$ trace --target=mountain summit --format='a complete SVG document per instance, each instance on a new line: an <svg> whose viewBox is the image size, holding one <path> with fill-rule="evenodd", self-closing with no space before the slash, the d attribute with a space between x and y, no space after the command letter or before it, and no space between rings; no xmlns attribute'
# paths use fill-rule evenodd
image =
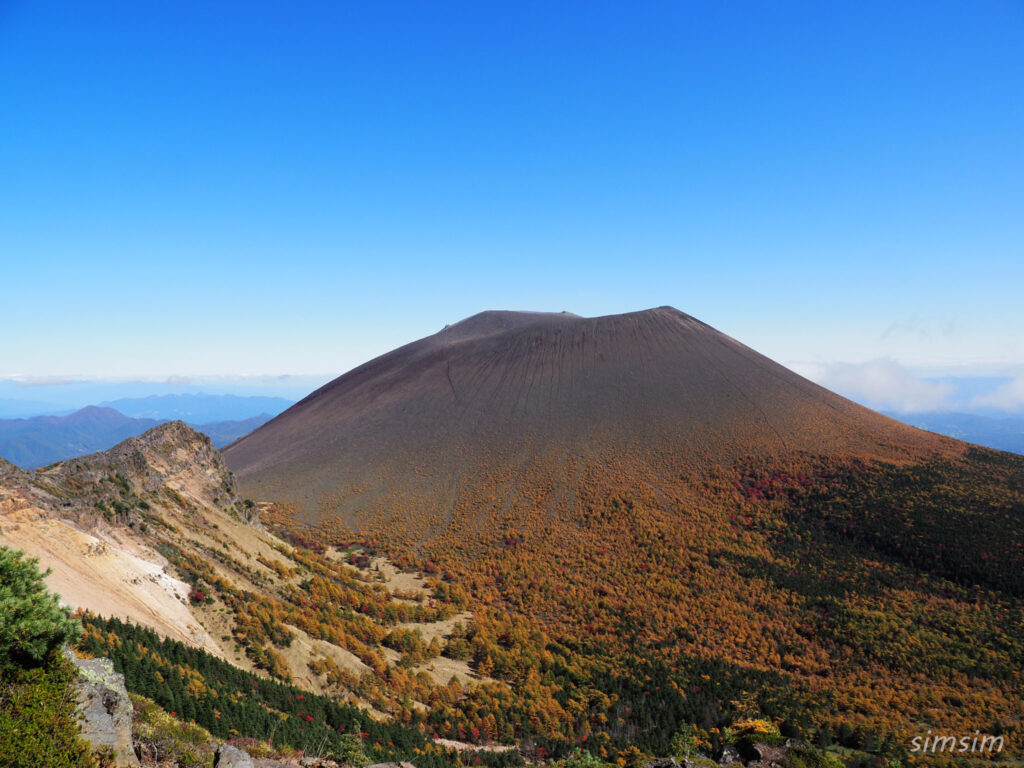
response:
<svg viewBox="0 0 1024 768"><path fill-rule="evenodd" d="M528 660L548 659L533 680L552 684L551 700L574 699L571 712L596 712L594 701L611 701L608 718L570 727L577 745L606 727L612 740L639 734L667 740L682 721L719 729L741 699L757 700L757 708L792 733L810 733L812 719L821 739L857 746L856 731L898 733L905 742L924 727L947 733L1020 722L1019 665L1024 639L1016 622L1024 592L1024 458L990 451L909 427L823 389L694 318L667 306L640 312L590 319L562 313L484 312L369 362L334 380L225 451L243 495L281 503L276 521L303 528L302 537L345 548L365 542L442 579L437 588L470 606L476 618L472 646L474 668L529 689Z"/></svg>
<svg viewBox="0 0 1024 768"><path fill-rule="evenodd" d="M506 509L525 503L549 508L573 506L586 469L600 468L667 493L683 472L731 463L744 456L820 454L896 459L955 449L956 443L903 425L823 389L698 320L669 306L626 314L587 318L568 313L485 311L375 359L339 377L227 449L225 455L245 494L294 503L308 523L334 518L360 529L386 517L406 528L415 517L416 539L428 538L466 504Z"/></svg>

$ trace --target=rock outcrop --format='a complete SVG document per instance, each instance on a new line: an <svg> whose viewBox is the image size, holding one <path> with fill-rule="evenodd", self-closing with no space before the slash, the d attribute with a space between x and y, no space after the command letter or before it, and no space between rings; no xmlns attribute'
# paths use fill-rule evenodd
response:
<svg viewBox="0 0 1024 768"><path fill-rule="evenodd" d="M719 765L725 766L742 765L743 763L740 753L733 746L726 746L723 750L721 755L718 761Z"/></svg>
<svg viewBox="0 0 1024 768"><path fill-rule="evenodd" d="M141 765L134 751L132 737L133 706L125 688L123 676L114 671L112 662L106 658L88 659L79 659L69 652L69 657L79 671L79 708L82 714L82 736L97 751L110 750L114 756L114 765L118 768L134 768Z"/></svg>
<svg viewBox="0 0 1024 768"><path fill-rule="evenodd" d="M789 746L774 746L763 743L754 743L750 748L750 761L770 765L776 764L783 760L789 751Z"/></svg>
<svg viewBox="0 0 1024 768"><path fill-rule="evenodd" d="M214 758L214 768L255 768L253 760L249 754L243 750L229 745L222 745L217 748Z"/></svg>

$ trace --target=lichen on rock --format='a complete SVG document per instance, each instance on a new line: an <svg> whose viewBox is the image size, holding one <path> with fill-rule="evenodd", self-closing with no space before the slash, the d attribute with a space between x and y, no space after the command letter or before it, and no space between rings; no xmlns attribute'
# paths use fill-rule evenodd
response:
<svg viewBox="0 0 1024 768"><path fill-rule="evenodd" d="M125 688L123 675L115 672L111 661L105 658L79 659L72 653L67 655L78 670L78 688L79 708L82 715L82 737L97 751L108 749L114 753L114 765L118 768L136 768L140 763L135 753L132 738L132 722L133 706Z"/></svg>

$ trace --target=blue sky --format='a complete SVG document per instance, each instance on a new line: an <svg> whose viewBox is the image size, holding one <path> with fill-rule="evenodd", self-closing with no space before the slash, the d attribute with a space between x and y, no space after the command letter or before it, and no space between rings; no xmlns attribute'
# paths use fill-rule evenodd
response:
<svg viewBox="0 0 1024 768"><path fill-rule="evenodd" d="M810 3L344 3L62 2L7 0L0 4L0 244L5 332L0 337L0 378L330 375L485 308L568 310L592 316L671 304L821 381L899 376L997 374L1024 379L1024 9L1020 2Z"/></svg>

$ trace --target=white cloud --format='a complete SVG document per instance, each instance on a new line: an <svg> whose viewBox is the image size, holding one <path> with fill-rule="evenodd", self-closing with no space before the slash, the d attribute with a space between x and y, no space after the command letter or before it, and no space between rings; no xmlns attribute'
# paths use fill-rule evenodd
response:
<svg viewBox="0 0 1024 768"><path fill-rule="evenodd" d="M1017 411L1024 408L1024 375L1020 375L999 387L993 392L975 397L971 402L971 407L978 408L993 408L1006 411Z"/></svg>
<svg viewBox="0 0 1024 768"><path fill-rule="evenodd" d="M59 377L12 377L11 381L15 386L25 388L39 387L62 386L70 385L72 381L68 379Z"/></svg>
<svg viewBox="0 0 1024 768"><path fill-rule="evenodd" d="M906 413L948 410L953 406L954 386L947 382L928 381L916 375L892 359L884 358L861 363L798 364L793 366L794 370L821 385L855 401L875 409Z"/></svg>

